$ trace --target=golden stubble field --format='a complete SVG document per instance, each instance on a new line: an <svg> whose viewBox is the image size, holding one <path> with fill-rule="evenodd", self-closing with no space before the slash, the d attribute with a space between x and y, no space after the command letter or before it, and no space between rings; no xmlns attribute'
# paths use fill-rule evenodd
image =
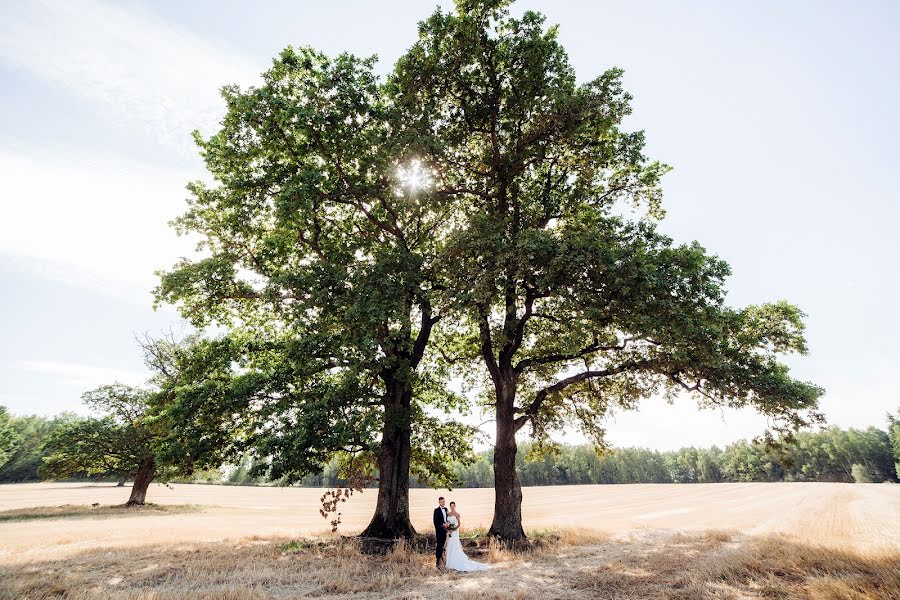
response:
<svg viewBox="0 0 900 600"><path fill-rule="evenodd" d="M147 500L157 506L134 512L102 509L125 501L129 490L109 485L45 483L0 486L0 600L16 598L237 599L320 597L427 598L620 598L791 598L900 599L900 485L815 483L567 486L524 488L524 519L527 530L560 530L552 546L522 556L491 545L469 550L473 557L492 563L492 570L476 574L436 573L429 556L401 550L388 557L370 557L329 535L326 521L318 514L319 489L178 485L152 485ZM457 502L465 530L489 526L493 507L492 489L430 490L411 490L413 523L422 533L430 530L430 516L439 494ZM366 526L376 495L371 489L343 504L341 533L354 534ZM87 506L97 503L101 509L58 509L55 515L37 515L34 507ZM322 544L290 544L291 540L317 537Z"/></svg>

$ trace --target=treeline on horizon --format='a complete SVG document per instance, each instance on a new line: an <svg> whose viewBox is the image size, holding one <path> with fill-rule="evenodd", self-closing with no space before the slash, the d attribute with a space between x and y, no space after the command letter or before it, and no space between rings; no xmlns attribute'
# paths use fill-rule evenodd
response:
<svg viewBox="0 0 900 600"><path fill-rule="evenodd" d="M685 447L675 451L660 451L643 448L616 448L600 456L591 445L561 445L556 453L540 455L528 461L534 445L522 443L515 463L523 486L591 484L759 482L794 481L869 482L897 481L900 470L900 456L894 457L891 437L886 431L873 427L863 430L831 427L819 432L802 432L796 435L796 443L785 445L782 453L766 449L765 443L740 440L721 449L715 446L708 448ZM455 465L459 488L493 487L492 450L480 453L473 465ZM337 465L330 465L325 473L305 478L301 484L308 486L335 486L342 482L336 477ZM228 477L236 484L246 472L245 464ZM425 487L414 481L414 487Z"/></svg>
<svg viewBox="0 0 900 600"><path fill-rule="evenodd" d="M900 428L897 421L891 420L887 431L874 427L864 430L830 427L821 431L797 433L795 443L784 445L782 451L767 449L764 443L741 440L720 449L688 447L673 451L660 451L643 448L615 448L600 456L590 445L561 445L555 453L538 455L530 443L522 443L515 464L523 486L589 484L755 482L797 481L864 482L897 481L900 470ZM39 416L10 416L9 423L20 441L0 468L0 483L38 481L43 479L41 469L45 455L45 443L56 428L82 418L69 412L48 418ZM281 481L248 475L258 458L247 456L239 463L196 473L188 482L220 483L238 485L280 485ZM454 464L458 488L493 487L492 450L481 452L473 464ZM338 476L338 464L334 460L321 473L304 477L297 485L304 487L339 487L347 483ZM111 475L81 479L115 480ZM427 487L412 478L412 487Z"/></svg>

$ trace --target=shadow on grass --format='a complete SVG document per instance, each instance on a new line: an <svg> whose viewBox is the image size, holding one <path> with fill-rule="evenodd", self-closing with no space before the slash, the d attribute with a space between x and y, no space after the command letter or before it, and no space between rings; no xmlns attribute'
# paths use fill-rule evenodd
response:
<svg viewBox="0 0 900 600"><path fill-rule="evenodd" d="M505 552L515 555L532 555L564 546L595 544L609 539L608 535L602 532L581 528L560 529L556 528L528 529L526 539L512 543L504 543L490 537L486 528L480 527L465 531L460 534L460 543L469 557L481 557L490 553ZM404 550L419 553L434 554L436 535L430 532L416 534L412 539L396 540L355 536L340 536L347 542L357 542L363 554L373 554L382 555L392 552L397 544L401 543Z"/></svg>
<svg viewBox="0 0 900 600"><path fill-rule="evenodd" d="M168 505L146 504L142 506L129 507L124 505L115 505L98 506L90 505L65 505L53 507L30 507L5 511L0 512L0 523L9 522L64 518L91 519L103 519L111 517L132 516L139 516L201 512L205 507L201 505Z"/></svg>
<svg viewBox="0 0 900 600"><path fill-rule="evenodd" d="M63 486L50 486L40 488L43 490L63 490L86 489L109 488L119 488L127 491L130 490L131 485L123 486L119 486L115 483L98 483L94 484L73 485ZM41 482L23 482L21 483L14 483L9 485L26 485Z"/></svg>

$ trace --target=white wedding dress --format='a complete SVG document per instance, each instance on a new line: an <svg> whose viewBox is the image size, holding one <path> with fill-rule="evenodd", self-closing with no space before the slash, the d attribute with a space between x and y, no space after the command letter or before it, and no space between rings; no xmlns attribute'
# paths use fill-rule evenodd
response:
<svg viewBox="0 0 900 600"><path fill-rule="evenodd" d="M466 555L463 550L459 536L459 529L448 532L445 555L446 557L446 568L458 571L476 571L489 569L490 565L471 560ZM448 520L453 526L458 526L458 521L455 516L449 515Z"/></svg>

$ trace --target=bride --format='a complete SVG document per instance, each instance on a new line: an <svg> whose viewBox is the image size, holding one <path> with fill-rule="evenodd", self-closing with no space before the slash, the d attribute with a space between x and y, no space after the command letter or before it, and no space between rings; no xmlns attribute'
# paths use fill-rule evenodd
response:
<svg viewBox="0 0 900 600"><path fill-rule="evenodd" d="M460 515L456 511L456 505L454 501L449 504L450 510L448 517L448 521L451 525L453 529L448 532L448 536L446 544L446 568L461 571L476 571L489 569L490 565L470 560L463 551L459 535Z"/></svg>

